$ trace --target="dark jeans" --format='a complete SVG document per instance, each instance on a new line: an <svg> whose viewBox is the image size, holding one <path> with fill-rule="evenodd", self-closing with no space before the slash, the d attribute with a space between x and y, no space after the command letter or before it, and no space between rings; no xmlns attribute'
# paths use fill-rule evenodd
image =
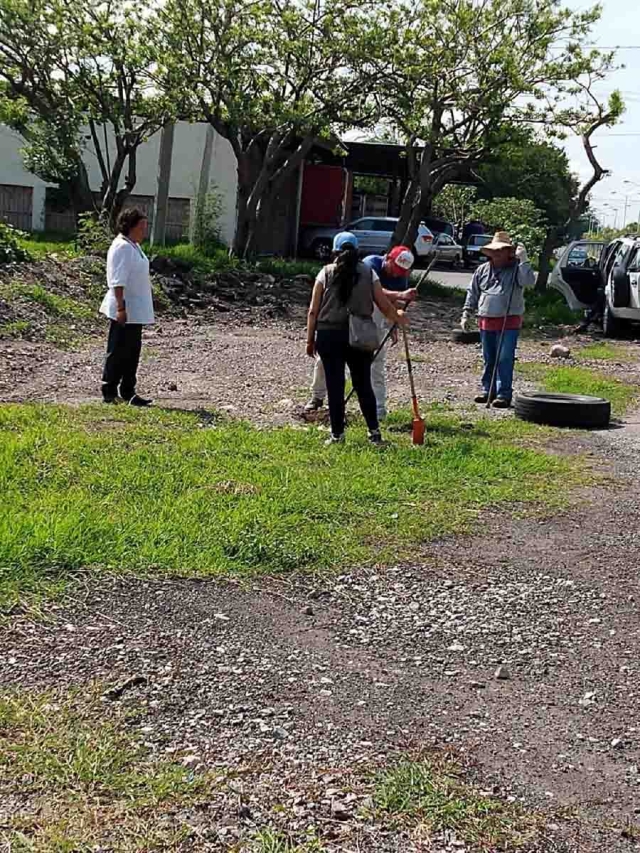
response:
<svg viewBox="0 0 640 853"><path fill-rule="evenodd" d="M505 330L500 359L498 365L494 395L511 402L513 392L512 388L515 356L520 330ZM497 331L481 331L481 337L485 367L482 379L482 385L485 393L489 393L501 332Z"/></svg>
<svg viewBox="0 0 640 853"><path fill-rule="evenodd" d="M317 333L316 347L325 371L331 428L332 434L337 437L344 433L345 425L345 368L349 367L351 378L366 424L371 432L379 429L376 401L371 382L371 372L372 354L350 347L348 330L333 330L319 329Z"/></svg>
<svg viewBox="0 0 640 853"><path fill-rule="evenodd" d="M135 395L137 372L140 358L142 338L142 324L129 324L121 325L112 320L110 324L102 381L102 393L104 398L113 398L117 396L119 388L121 398L128 400Z"/></svg>

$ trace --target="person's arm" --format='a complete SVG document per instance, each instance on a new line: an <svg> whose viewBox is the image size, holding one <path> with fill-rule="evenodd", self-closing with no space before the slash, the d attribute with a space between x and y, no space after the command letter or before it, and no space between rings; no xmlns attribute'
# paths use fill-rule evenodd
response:
<svg viewBox="0 0 640 853"><path fill-rule="evenodd" d="M474 274L468 290L464 305L460 324L463 330L467 332L469 325L471 313L477 309L480 294L479 277L480 267Z"/></svg>
<svg viewBox="0 0 640 853"><path fill-rule="evenodd" d="M383 292L387 299L394 305L401 303L407 305L411 303L416 299L417 293L417 288L411 288L401 291L392 291L383 288Z"/></svg>
<svg viewBox="0 0 640 853"><path fill-rule="evenodd" d="M127 315L125 294L125 290L128 283L131 265L131 249L126 243L117 247L114 252L109 265L108 263L107 281L108 287L113 289L116 303L116 322L124 326L127 321Z"/></svg>
<svg viewBox="0 0 640 853"><path fill-rule="evenodd" d="M535 284L536 276L534 271L529 261L526 249L521 243L517 248L516 253L516 258L519 263L518 272L518 284L525 289L533 288Z"/></svg>
<svg viewBox="0 0 640 853"><path fill-rule="evenodd" d="M317 324L317 320L324 292L324 285L323 270L319 275L315 282L308 312L307 323L307 337L306 352L308 356L315 357L315 337Z"/></svg>
<svg viewBox="0 0 640 853"><path fill-rule="evenodd" d="M373 292L374 302L387 319L395 325L406 326L408 322L405 314L398 311L394 305L387 296L381 285L379 278L374 274L373 287Z"/></svg>

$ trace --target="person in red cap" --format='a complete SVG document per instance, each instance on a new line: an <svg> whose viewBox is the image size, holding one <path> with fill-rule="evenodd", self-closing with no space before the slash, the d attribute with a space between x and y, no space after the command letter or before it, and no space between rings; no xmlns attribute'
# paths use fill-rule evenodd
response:
<svg viewBox="0 0 640 853"><path fill-rule="evenodd" d="M378 275L386 296L394 305L398 303L409 304L416 299L416 289L410 287L410 275L415 261L413 253L405 246L396 246L385 255L371 255L364 258L362 262ZM385 354L383 350L371 365L371 379L376 401L379 420L386 418L386 371ZM311 398L304 408L308 411L314 411L322 407L326 392L326 384L321 362L317 360L314 370ZM389 330L389 324L377 307L374 311L374 319L380 331L380 344Z"/></svg>

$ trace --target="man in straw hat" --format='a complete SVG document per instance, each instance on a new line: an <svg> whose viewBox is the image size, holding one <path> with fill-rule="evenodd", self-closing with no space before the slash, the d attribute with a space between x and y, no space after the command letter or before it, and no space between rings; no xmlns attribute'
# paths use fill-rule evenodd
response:
<svg viewBox="0 0 640 853"><path fill-rule="evenodd" d="M482 377L482 393L475 397L475 402L487 404L491 394L491 403L496 408L507 408L511 405L514 362L524 309L524 288L533 286L535 279L534 271L529 263L524 246L514 244L506 232L498 231L492 241L480 250L490 259L477 268L468 291L461 320L461 328L467 332L470 327L470 313L477 310L482 343L485 368ZM497 359L498 361L495 388L490 388ZM500 354L498 350L503 329L504 333Z"/></svg>

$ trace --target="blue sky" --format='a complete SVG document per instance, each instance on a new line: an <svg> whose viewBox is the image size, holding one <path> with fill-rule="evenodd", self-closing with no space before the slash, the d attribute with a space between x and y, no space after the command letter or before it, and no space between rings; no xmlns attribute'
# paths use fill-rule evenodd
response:
<svg viewBox="0 0 640 853"><path fill-rule="evenodd" d="M603 167L611 170L611 175L598 184L592 193L592 207L601 212L607 223L613 226L617 210L617 226L622 227L626 196L627 212L626 222L639 221L640 213L640 8L637 0L603 0L603 12L601 21L594 31L594 44L604 47L620 47L617 56L618 62L626 67L616 72L597 90L600 95L605 95L615 89L620 89L627 109L621 123L612 129L601 130L594 137L597 141L597 155ZM590 169L580 141L574 138L564 142L573 170L582 177L590 175Z"/></svg>

